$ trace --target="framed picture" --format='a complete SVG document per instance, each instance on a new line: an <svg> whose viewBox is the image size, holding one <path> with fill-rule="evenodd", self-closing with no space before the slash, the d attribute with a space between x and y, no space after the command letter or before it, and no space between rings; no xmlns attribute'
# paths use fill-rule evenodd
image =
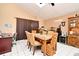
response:
<svg viewBox="0 0 79 59"><path fill-rule="evenodd" d="M12 24L8 23L6 23L3 25L7 28L12 28Z"/></svg>

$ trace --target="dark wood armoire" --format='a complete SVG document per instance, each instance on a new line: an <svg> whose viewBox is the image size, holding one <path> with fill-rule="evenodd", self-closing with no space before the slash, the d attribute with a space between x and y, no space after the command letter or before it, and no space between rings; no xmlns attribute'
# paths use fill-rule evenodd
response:
<svg viewBox="0 0 79 59"><path fill-rule="evenodd" d="M16 28L17 36L17 40L21 40L26 39L26 36L25 31L29 31L30 32L34 29L36 29L36 31L39 27L39 21L32 20L20 18L16 18L17 22L16 23Z"/></svg>

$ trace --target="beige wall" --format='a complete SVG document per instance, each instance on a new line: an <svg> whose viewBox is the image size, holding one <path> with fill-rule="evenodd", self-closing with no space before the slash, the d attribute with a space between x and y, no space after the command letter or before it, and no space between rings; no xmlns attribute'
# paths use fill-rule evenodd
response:
<svg viewBox="0 0 79 59"><path fill-rule="evenodd" d="M72 13L58 17L54 18L51 18L47 20L43 20L37 17L38 16L34 16L27 10L26 12L24 9L18 8L20 7L15 4L6 4L8 3L4 4L3 3L1 4L0 5L0 30L3 32L16 32L16 18L14 17L26 18L24 19L38 20L39 22L39 24L40 28L43 24L46 28L50 29L48 28L52 27L56 27L57 28L62 21L65 21L66 22L66 26L65 27L66 31L68 31L68 27L67 23L68 19L67 18L75 15L73 14L75 13ZM5 23L6 25L7 23L12 26L9 27L5 27Z"/></svg>
<svg viewBox="0 0 79 59"><path fill-rule="evenodd" d="M25 18L25 19L38 20L39 22L39 26L43 25L43 21L40 21L42 20L30 14L31 13L20 8L15 4L9 4L5 3L7 4L0 4L0 30L3 32L12 32L10 33L15 32L16 32L16 18L15 17ZM6 28L7 25L4 24L8 24L8 28L7 26Z"/></svg>
<svg viewBox="0 0 79 59"><path fill-rule="evenodd" d="M47 20L44 20L44 26L48 29L51 27L55 27L56 28L60 25L62 21L63 21L67 22L65 24L64 31L68 33L68 17L73 17L75 13L71 13L66 15L65 15L54 18L51 18Z"/></svg>

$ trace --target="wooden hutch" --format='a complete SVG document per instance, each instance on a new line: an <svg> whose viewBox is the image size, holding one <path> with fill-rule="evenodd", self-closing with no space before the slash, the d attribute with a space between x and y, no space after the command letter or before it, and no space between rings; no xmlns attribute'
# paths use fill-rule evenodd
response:
<svg viewBox="0 0 79 59"><path fill-rule="evenodd" d="M74 16L76 17L72 17L68 18L68 44L79 48L79 16Z"/></svg>

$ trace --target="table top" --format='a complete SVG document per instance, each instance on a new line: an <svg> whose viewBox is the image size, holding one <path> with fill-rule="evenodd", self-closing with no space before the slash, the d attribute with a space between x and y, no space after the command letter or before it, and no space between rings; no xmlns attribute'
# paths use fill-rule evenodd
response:
<svg viewBox="0 0 79 59"><path fill-rule="evenodd" d="M43 40L48 40L52 38L52 35L44 34L37 33L36 32L35 37L39 38Z"/></svg>
<svg viewBox="0 0 79 59"><path fill-rule="evenodd" d="M4 39L11 38L13 37L0 37L0 39Z"/></svg>
<svg viewBox="0 0 79 59"><path fill-rule="evenodd" d="M12 34L8 33L2 33L2 35L0 35L0 38L12 38L14 36Z"/></svg>

